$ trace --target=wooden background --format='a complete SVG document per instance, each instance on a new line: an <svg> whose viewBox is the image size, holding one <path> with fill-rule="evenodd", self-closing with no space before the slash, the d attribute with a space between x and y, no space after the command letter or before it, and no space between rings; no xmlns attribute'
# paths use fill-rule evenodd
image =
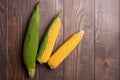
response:
<svg viewBox="0 0 120 80"><path fill-rule="evenodd" d="M85 30L85 34L84 38L82 42L58 68L54 70L50 70L46 65L41 65L37 63L35 77L31 79L29 78L25 67L23 62L22 55L22 46L26 29L27 23L35 5L37 1L38 0L0 0L0 80L55 80L120 80L120 68L119 70L120 64L120 0L40 0L41 16L40 36L40 40L42 39L43 35L52 19L59 10L62 10L62 15L61 19L62 23L62 27L54 50L56 50L63 42L80 29L80 27Z"/></svg>

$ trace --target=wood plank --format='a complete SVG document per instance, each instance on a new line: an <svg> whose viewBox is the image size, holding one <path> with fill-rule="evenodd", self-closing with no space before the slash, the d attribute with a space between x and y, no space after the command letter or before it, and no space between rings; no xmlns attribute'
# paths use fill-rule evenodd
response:
<svg viewBox="0 0 120 80"><path fill-rule="evenodd" d="M28 21L31 14L33 10L36 3L34 0L34 2L29 0L9 0L8 3L9 3L8 6L8 55L7 60L8 58L7 65L7 80L25 80L29 79L28 76L28 74L23 61L23 55L22 57L23 53L22 46L24 39L24 37ZM37 80L36 74L34 78L34 80Z"/></svg>
<svg viewBox="0 0 120 80"><path fill-rule="evenodd" d="M119 67L119 57L120 59L119 54L120 53L119 50L120 49L119 42L120 33L119 29L120 27L119 20L120 16L119 15L120 13L119 12L120 6L119 8L120 3L119 5L119 0L96 0L95 3L95 14L96 12L95 19L95 79L98 80L120 80Z"/></svg>
<svg viewBox="0 0 120 80"><path fill-rule="evenodd" d="M94 0L68 0L70 1L64 0L64 41L69 38L73 33L74 35L74 33L79 31L80 27L85 30L85 34L84 38L82 42L70 55L64 62L64 80L94 80Z"/></svg>
<svg viewBox="0 0 120 80"><path fill-rule="evenodd" d="M0 80L6 80L7 72L6 73L7 65L7 48L8 50L7 43L7 28L8 30L7 25L7 8L8 10L7 5L8 1L7 0L3 1L5 0L0 0Z"/></svg>

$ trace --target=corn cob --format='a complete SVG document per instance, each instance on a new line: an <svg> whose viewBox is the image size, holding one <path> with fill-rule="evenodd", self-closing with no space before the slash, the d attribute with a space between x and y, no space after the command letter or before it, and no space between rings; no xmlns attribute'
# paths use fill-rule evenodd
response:
<svg viewBox="0 0 120 80"><path fill-rule="evenodd" d="M62 61L74 50L72 49L76 49L75 48L79 43L79 41L80 43L83 37L84 33L84 32L82 29L80 32L76 33L71 37L69 38L71 39L69 39L59 48L58 49L50 58L48 62L48 66L49 65L51 69L53 69L59 66Z"/></svg>
<svg viewBox="0 0 120 80"><path fill-rule="evenodd" d="M61 14L61 13L60 11L54 19L52 23L48 29L48 30L45 35L40 47L39 50L37 57L37 61L42 64L42 63L46 63L51 55L52 52L57 38L58 34L60 30L61 24L60 18Z"/></svg>
<svg viewBox="0 0 120 80"><path fill-rule="evenodd" d="M38 48L39 37L39 33L40 19L39 2L36 6L34 11L30 19L27 30L25 37L24 45L23 52L23 57L25 65L28 71L30 77L33 77L35 73L36 59L37 52Z"/></svg>

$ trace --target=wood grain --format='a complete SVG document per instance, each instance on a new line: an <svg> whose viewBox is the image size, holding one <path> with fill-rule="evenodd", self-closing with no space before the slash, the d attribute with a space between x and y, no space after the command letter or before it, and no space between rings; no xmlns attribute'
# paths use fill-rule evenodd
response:
<svg viewBox="0 0 120 80"><path fill-rule="evenodd" d="M7 72L6 73L7 63L7 28L8 30L7 23L7 15L6 17L7 13L7 8L8 10L7 5L8 1L6 0L7 1L1 0L0 1L0 80L6 80ZM3 77L4 76L6 77Z"/></svg>
<svg viewBox="0 0 120 80"><path fill-rule="evenodd" d="M0 0L0 80L119 80L120 78L120 56L120 5L120 1L118 0ZM81 29L85 29L85 34L83 39L81 43L77 47L64 61L57 69L53 70L51 70L46 64L40 65L38 62L36 65L36 70L35 77L33 78L29 78L28 75L27 71L23 62L22 56L23 54L23 43L28 22L35 5L38 1L40 1L40 13L41 17L40 32L40 43L49 25L56 13L57 13L61 10L62 11L62 15L61 19L62 23L61 29L59 35L53 52L65 41L72 35L76 32L77 32Z"/></svg>
<svg viewBox="0 0 120 80"><path fill-rule="evenodd" d="M120 15L119 11L120 7L119 6L119 0L97 0L95 3L95 14L96 12L95 19L96 19L95 26L95 79L98 80L118 80L120 79L119 74L120 76L119 71L119 52L120 54L119 49L120 49L119 42L119 36L120 38L119 32L120 34L119 29L119 13Z"/></svg>

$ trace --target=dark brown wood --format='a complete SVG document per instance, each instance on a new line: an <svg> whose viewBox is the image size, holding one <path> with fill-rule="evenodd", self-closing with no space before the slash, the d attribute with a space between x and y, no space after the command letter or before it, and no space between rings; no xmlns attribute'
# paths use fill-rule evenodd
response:
<svg viewBox="0 0 120 80"><path fill-rule="evenodd" d="M120 38L119 32L120 34L119 27L120 29L119 20L119 13L120 15L119 11L120 9L119 4L119 0L99 0L95 1L95 79L98 80L120 80L119 67L119 55L120 51L119 53L120 48L119 43L119 36Z"/></svg>
<svg viewBox="0 0 120 80"><path fill-rule="evenodd" d="M0 80L119 80L120 78L120 68L119 70L120 62L120 28L120 2L119 0L0 0ZM23 62L22 55L23 55L22 48L23 43L26 30L28 22L35 5L38 1L40 1L40 13L41 17L40 32L40 43L41 41L43 36L49 25L56 13L57 13L61 10L62 11L62 15L61 19L62 23L61 29L59 35L53 52L65 41L73 34L76 32L78 32L80 28L85 30L85 34L83 39L81 43L77 47L65 60L57 69L53 70L51 70L46 64L40 65L38 62L36 65L36 70L35 77L33 78L29 78L28 75L27 71Z"/></svg>
<svg viewBox="0 0 120 80"><path fill-rule="evenodd" d="M8 50L7 45L7 28L8 30L7 23L7 8L8 10L7 6L8 2L7 0L6 1L2 0L0 0L0 80L6 80L7 73L6 68L7 70L7 50L8 52L7 48Z"/></svg>

